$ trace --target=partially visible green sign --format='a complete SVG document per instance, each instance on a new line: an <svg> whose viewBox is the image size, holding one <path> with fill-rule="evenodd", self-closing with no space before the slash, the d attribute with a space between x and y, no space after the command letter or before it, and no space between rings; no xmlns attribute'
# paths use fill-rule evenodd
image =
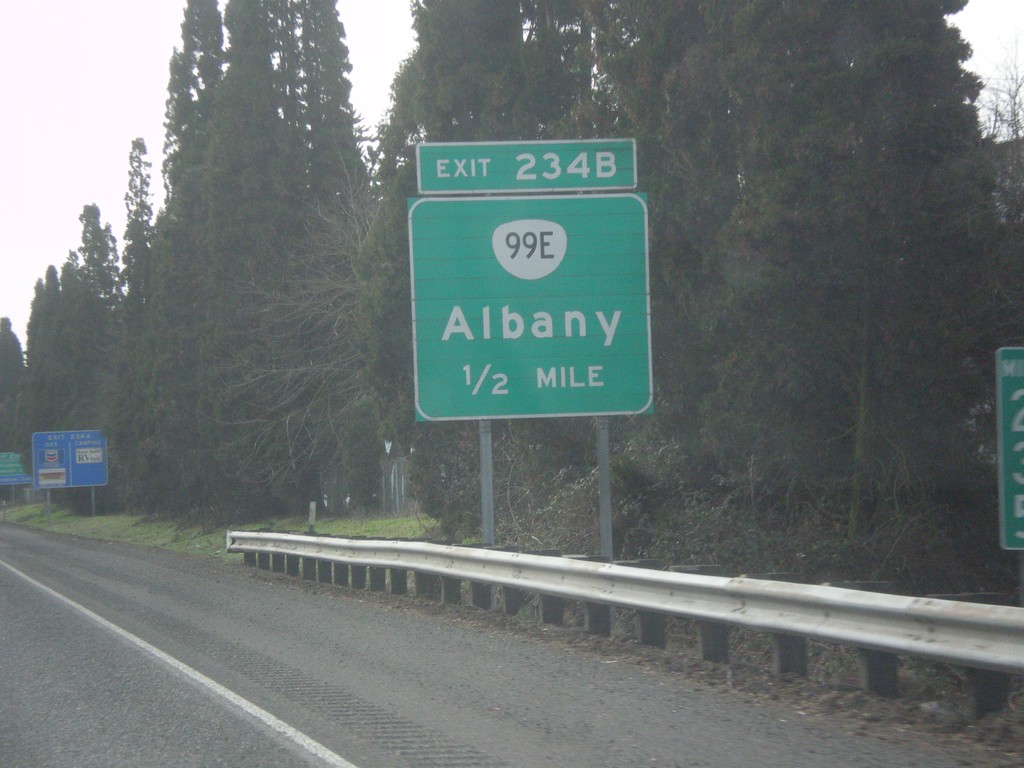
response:
<svg viewBox="0 0 1024 768"><path fill-rule="evenodd" d="M1012 550L1024 550L1024 348L1002 348L997 351L996 362L998 446L1000 513L1000 536L1002 548Z"/></svg>
<svg viewBox="0 0 1024 768"><path fill-rule="evenodd" d="M424 143L416 146L418 187L420 194L517 193L571 191L599 191L632 190L637 186L636 145L633 139L597 139L591 140L557 141L457 143Z"/></svg>
<svg viewBox="0 0 1024 768"><path fill-rule="evenodd" d="M581 196L424 198L409 201L416 416L420 420L436 420L629 414L648 412L653 407L647 251L647 210L644 196L631 194Z"/></svg>
<svg viewBox="0 0 1024 768"><path fill-rule="evenodd" d="M31 476L25 472L21 454L13 453L0 453L0 485L18 485L31 483Z"/></svg>
<svg viewBox="0 0 1024 768"><path fill-rule="evenodd" d="M0 474L24 474L24 470L21 455L17 453L0 453Z"/></svg>

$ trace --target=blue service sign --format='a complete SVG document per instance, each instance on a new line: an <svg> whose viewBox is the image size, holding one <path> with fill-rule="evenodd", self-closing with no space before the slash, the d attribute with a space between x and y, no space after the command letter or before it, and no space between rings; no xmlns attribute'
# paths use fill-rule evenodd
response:
<svg viewBox="0 0 1024 768"><path fill-rule="evenodd" d="M37 489L47 489L73 487L102 486L107 484L107 442L102 432L93 430L33 433L33 486Z"/></svg>

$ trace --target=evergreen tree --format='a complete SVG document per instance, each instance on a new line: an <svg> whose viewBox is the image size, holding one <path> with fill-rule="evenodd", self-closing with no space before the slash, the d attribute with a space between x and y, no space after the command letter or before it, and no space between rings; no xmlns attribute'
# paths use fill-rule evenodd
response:
<svg viewBox="0 0 1024 768"><path fill-rule="evenodd" d="M180 50L176 48L170 62L170 75L165 125L166 129L163 172L169 206L173 199L186 191L201 166L207 149L209 124L213 113L213 94L222 76L223 60L223 33L222 20L217 0L187 0L182 27L182 44Z"/></svg>
<svg viewBox="0 0 1024 768"><path fill-rule="evenodd" d="M653 421L695 451L701 430L694 405L713 383L707 371L722 352L706 344L701 329L718 323L715 298L720 290L720 275L710 266L720 233L738 202L740 188L736 157L737 122L724 69L725 43L709 29L703 2L694 0L666 3L626 0L610 3L587 0L587 15L593 20L600 106L607 113L600 121L637 140L640 188L647 192L650 209L650 263L653 307L652 324L657 406Z"/></svg>
<svg viewBox="0 0 1024 768"><path fill-rule="evenodd" d="M356 318L352 299L359 281L350 268L373 208L349 97L348 64L342 28L332 3L294 2L267 3L271 43L276 123L267 126L274 154L268 158L276 169L272 203L286 216L277 227L280 239L258 254L250 247L247 259L262 258L266 266L237 299L246 318L244 334L235 334L228 376L234 384L233 431L237 444L247 446L243 474L280 494L301 494L302 501L318 497L317 473L333 465L339 450L339 431L352 401L359 395L351 327ZM227 87L236 68L233 63L224 82ZM245 64L258 74L254 61Z"/></svg>
<svg viewBox="0 0 1024 768"><path fill-rule="evenodd" d="M344 197L349 189L358 189L363 185L366 174L359 147L360 133L351 103L350 66L343 25L338 17L336 4L330 0L306 0L300 4L303 127L305 131L307 194L311 199L324 202L340 196Z"/></svg>
<svg viewBox="0 0 1024 768"><path fill-rule="evenodd" d="M420 0L413 9L418 46L406 77L415 84L403 90L402 97L410 100L417 119L430 141L531 139L546 137L568 125L572 108L590 101L590 34L578 1L518 3L511 0ZM452 29L460 30L456 37L451 36Z"/></svg>
<svg viewBox="0 0 1024 768"><path fill-rule="evenodd" d="M28 326L27 366L18 407L19 430L24 434L51 430L104 429L111 374L111 353L115 340L115 320L119 296L119 276L116 246L109 224L101 224L98 206L86 204L81 215L82 241L78 249L70 252L58 275L56 267L49 267L44 280L37 283ZM88 494L70 496L71 505L78 510L88 509Z"/></svg>
<svg viewBox="0 0 1024 768"><path fill-rule="evenodd" d="M265 453L246 442L260 423L275 426L265 398L273 386L261 392L255 382L267 382L260 373L289 367L285 359L307 348L308 338L290 336L279 349L280 328L264 328L265 308L308 277L308 258L296 256L307 248L307 221L314 221L314 200L329 210L337 193L365 187L346 75L349 68L338 15L330 3L283 0L230 0L223 15L230 45L224 53L216 3L190 2L186 10L182 50L173 58L167 121L167 206L154 227L151 288L147 290L141 380L133 394L144 394L127 429L141 438L137 470L167 464L171 467L158 482L132 492L164 507L174 503L242 508L251 514L273 498L262 489L308 484L309 436L281 435ZM297 463L304 463L302 480L296 480ZM302 393L286 393L294 403L302 400ZM160 434L161 441L144 439L146 433ZM280 463L276 454L293 457Z"/></svg>
<svg viewBox="0 0 1024 768"><path fill-rule="evenodd" d="M205 404L217 389L198 360L208 338L219 293L210 276L206 231L209 216L204 200L204 167L209 148L216 92L224 73L224 37L221 13L216 0L187 0L181 26L181 46L172 53L166 107L163 175L166 194L165 205L152 228L149 269L141 271L145 309L126 324L124 349L134 349L130 396L114 425L120 439L131 440L132 452L121 461L126 470L120 489L124 503L181 515L203 504L215 503L214 489L225 487L207 461L217 446L216 430ZM148 201L141 185L134 191L130 180L129 195L140 235ZM126 257L126 269L131 281L140 271ZM123 370L121 380L127 385L129 371ZM138 307L128 298L133 312Z"/></svg>
<svg viewBox="0 0 1024 768"><path fill-rule="evenodd" d="M974 104L979 83L960 69L969 49L943 18L962 3L918 0L905 3L734 2L708 6L709 21L729 53L725 63L731 106L738 128L736 172L740 183L738 202L720 235L717 255L726 318L716 330L718 392L704 402L711 449L735 471L786 482L773 487L791 494L794 487L838 489L847 511L844 528L850 536L883 523L897 510L938 504L946 488L968 478L977 458L964 431L971 409L983 398L976 335L980 245L968 218L984 209L987 189L974 156L979 140Z"/></svg>
<svg viewBox="0 0 1024 768"><path fill-rule="evenodd" d="M10 319L4 316L0 321L0 452L20 452L25 441L24 436L19 433L16 423L16 407L19 394L21 390L24 373L24 357L21 344L13 329Z"/></svg>
<svg viewBox="0 0 1024 768"><path fill-rule="evenodd" d="M129 179L125 202L127 216L122 257L123 267L121 274L122 290L126 295L128 305L137 308L145 303L152 278L153 209L150 188L150 164L146 159L146 145L142 138L133 140L129 157Z"/></svg>
<svg viewBox="0 0 1024 768"><path fill-rule="evenodd" d="M285 126L278 114L283 102L275 88L275 38L264 0L230 0L224 12L230 43L227 55L228 68L216 94L210 144L203 167L207 218L205 232L214 286L235 295L235 301L225 302L219 309L236 313L241 296L251 295L253 287L270 275L275 258L281 257L297 226L299 207L295 169L285 168L288 142Z"/></svg>
<svg viewBox="0 0 1024 768"><path fill-rule="evenodd" d="M145 160L146 148L144 141L140 138L133 141L129 155L129 176L125 202L127 217L122 258L124 266L121 272L123 299L115 316L114 336L108 356L108 379L103 406L108 440L114 445L132 448L119 454L118 471L111 479L110 490L118 506L131 508L144 502L147 483L145 476L150 469L145 462L152 438L154 401L149 375L154 352L148 332L153 319L151 293L153 286L153 247L154 229L150 187L149 162ZM157 344L166 349L164 336Z"/></svg>
<svg viewBox="0 0 1024 768"><path fill-rule="evenodd" d="M112 309L120 298L122 281L120 277L119 260L116 243L109 224L101 224L100 211L97 205L89 204L83 207L79 220L82 225L82 244L78 250L69 253L68 264L77 273L77 277L107 309Z"/></svg>
<svg viewBox="0 0 1024 768"><path fill-rule="evenodd" d="M47 269L45 277L36 283L27 329L26 366L22 394L18 406L19 432L28 435L40 431L63 428L67 422L66 391L63 379L61 335L62 329L60 280L56 267L51 265Z"/></svg>
<svg viewBox="0 0 1024 768"><path fill-rule="evenodd" d="M121 283L116 244L110 225L102 223L98 206L91 204L84 206L80 219L82 226L82 243L76 251L71 251L61 270L60 281L60 297L56 313L58 330L51 342L54 346L46 362L59 374L65 388L63 399L65 415L73 429L84 428L83 424L102 424L106 409L104 399L110 378L111 354L115 345L115 311L119 304Z"/></svg>

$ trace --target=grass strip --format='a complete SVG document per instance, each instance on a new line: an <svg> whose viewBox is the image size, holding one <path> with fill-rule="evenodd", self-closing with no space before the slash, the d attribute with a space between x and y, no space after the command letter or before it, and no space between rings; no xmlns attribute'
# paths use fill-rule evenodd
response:
<svg viewBox="0 0 1024 768"><path fill-rule="evenodd" d="M89 516L77 515L57 506L47 515L45 505L40 503L6 507L0 510L0 521L39 528L57 533L111 541L124 542L207 556L224 557L226 530L255 530L266 529L285 532L307 532L308 518L288 517L228 526L212 530L151 516L120 514ZM425 536L435 523L428 518L414 516L401 518L325 519L318 521L315 528L316 532L342 537L416 538Z"/></svg>

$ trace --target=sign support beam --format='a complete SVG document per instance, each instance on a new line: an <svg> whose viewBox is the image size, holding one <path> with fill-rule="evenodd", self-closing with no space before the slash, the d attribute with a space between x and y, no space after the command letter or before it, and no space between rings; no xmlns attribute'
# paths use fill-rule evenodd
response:
<svg viewBox="0 0 1024 768"><path fill-rule="evenodd" d="M493 487L493 465L491 420L483 419L479 421L480 471L481 507L483 541L484 545L492 547L495 543L495 529Z"/></svg>
<svg viewBox="0 0 1024 768"><path fill-rule="evenodd" d="M596 418L598 437L599 506L600 554L610 562L613 558L613 535L611 501L610 454L609 421L607 416L600 416Z"/></svg>

